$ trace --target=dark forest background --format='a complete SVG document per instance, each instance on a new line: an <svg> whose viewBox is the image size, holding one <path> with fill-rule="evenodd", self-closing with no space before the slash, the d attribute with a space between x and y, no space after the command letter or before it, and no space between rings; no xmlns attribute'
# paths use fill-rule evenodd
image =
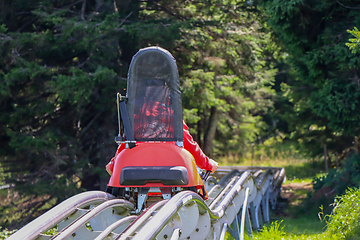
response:
<svg viewBox="0 0 360 240"><path fill-rule="evenodd" d="M351 34L348 30L360 26L360 5L355 1L341 0L260 0L246 1L216 0L183 1L125 0L1 0L0 6L0 184L8 186L15 195L13 204L0 206L1 216L17 215L15 219L1 217L4 226L18 227L26 223L39 213L79 192L89 190L104 190L108 179L105 166L114 154L117 146L114 140L117 131L116 92L125 93L127 72L132 57L141 47L160 46L170 51L177 61L181 82L184 117L194 137L208 155L216 159L230 155L243 156L255 145L260 146L266 141L276 144L287 144L297 148L302 154L312 158L323 154L325 145L329 155L341 156L350 151L357 153L357 137L360 131L360 58L356 46L356 30ZM355 35L353 51L345 44Z"/></svg>

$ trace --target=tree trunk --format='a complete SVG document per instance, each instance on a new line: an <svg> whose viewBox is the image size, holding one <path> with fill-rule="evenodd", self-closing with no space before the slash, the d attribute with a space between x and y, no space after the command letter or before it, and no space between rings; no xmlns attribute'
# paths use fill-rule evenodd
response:
<svg viewBox="0 0 360 240"><path fill-rule="evenodd" d="M336 151L335 153L336 167L338 170L339 166L339 161L338 154Z"/></svg>
<svg viewBox="0 0 360 240"><path fill-rule="evenodd" d="M208 126L204 135L204 145L203 150L205 154L211 157L212 155L213 145L213 141L215 137L215 135L217 124L218 113L216 107L212 107L211 110L210 119L208 125Z"/></svg>
<svg viewBox="0 0 360 240"><path fill-rule="evenodd" d="M325 168L325 172L328 173L328 168L327 153L327 148L325 143L323 147L324 147L324 158Z"/></svg>

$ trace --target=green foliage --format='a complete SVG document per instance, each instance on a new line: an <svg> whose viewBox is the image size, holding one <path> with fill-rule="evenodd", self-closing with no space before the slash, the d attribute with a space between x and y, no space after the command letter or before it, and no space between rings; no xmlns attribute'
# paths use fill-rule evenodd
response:
<svg viewBox="0 0 360 240"><path fill-rule="evenodd" d="M264 226L262 229L261 234L261 238L268 239L277 239L282 238L286 236L286 234L283 229L285 227L281 226L282 221L278 222L279 221L275 221L271 223L270 226Z"/></svg>
<svg viewBox="0 0 360 240"><path fill-rule="evenodd" d="M351 51L352 49L352 53L356 54L359 50L360 52L360 32L355 26L353 30L346 30L356 38L350 38L349 41L351 42L347 43L346 42L346 46L348 46Z"/></svg>
<svg viewBox="0 0 360 240"><path fill-rule="evenodd" d="M334 207L332 212L323 219L326 221L326 228L324 232L316 233L305 233L302 231L307 229L297 229L304 233L293 232L295 231L288 232L286 229L292 229L289 226L293 220L279 221L272 222L270 226L264 226L261 232L254 234L253 239L261 240L262 239L357 239L360 232L360 224L359 226L360 218L359 208L360 196L360 188L349 188L344 195L337 197L332 204ZM302 219L309 222L310 220L308 215L306 219Z"/></svg>
<svg viewBox="0 0 360 240"><path fill-rule="evenodd" d="M336 190L335 193L336 195L340 195L344 194L347 188L360 187L360 154L352 154L351 156L343 161L343 167L336 169L331 169L326 176L322 176L313 180L313 187L315 191L320 189L325 186L330 186L331 188Z"/></svg>
<svg viewBox="0 0 360 240"><path fill-rule="evenodd" d="M211 8L211 15L199 16L206 25L198 25L191 29L181 30L184 37L179 44L186 49L180 56L180 71L183 81L183 104L186 109L195 109L194 113L199 116L200 120L187 112L185 116L190 125L190 129L197 129L192 131L199 143L206 148L207 136L207 130L212 121L218 122L213 151L216 155L223 155L229 151L238 154L243 154L245 149L261 135L262 131L268 127L261 119L272 105L272 98L274 93L271 89L274 75L276 71L272 69L272 63L278 49L271 40L266 27L261 21L263 13L247 2L239 2L237 8L225 10L225 2L217 1L217 6L222 6L217 10ZM208 4L203 3L186 7L190 12L195 13L194 8L199 12ZM195 48L190 53L189 50Z"/></svg>
<svg viewBox="0 0 360 240"><path fill-rule="evenodd" d="M360 64L358 56L352 54L345 45L349 38L347 31L348 27L358 25L360 21L359 9L352 7L352 1L344 1L338 2L329 0L321 1L296 0L292 1L282 0L259 0L259 4L267 12L267 22L274 32L274 38L278 40L286 54L284 58L280 59L278 66L281 74L277 75L275 85L278 98L275 104L275 111L270 117L278 125L274 128L283 131L286 135L286 140L291 140L300 145L302 151L314 156L322 154L322 147L325 143L329 151L340 153L351 145L353 137L359 134L360 130L358 123L360 119L359 85L358 74ZM349 33L356 33L355 29Z"/></svg>
<svg viewBox="0 0 360 240"><path fill-rule="evenodd" d="M18 230L14 229L16 230L9 230L5 228L6 229L2 229L1 225L0 228L0 239L3 240L7 238Z"/></svg>
<svg viewBox="0 0 360 240"><path fill-rule="evenodd" d="M291 232L287 231L293 228L288 225L295 224L299 227L297 220L287 220L279 222L278 221L272 222L270 226L265 226L261 232L255 233L253 238L258 240L265 239L358 239L360 227L359 225L360 215L359 211L360 193L360 188L351 188L346 190L345 194L336 198L332 204L334 207L332 212L324 218L322 219L326 221L326 227L323 232L313 233L306 233L307 229L298 228L298 231L291 230ZM312 222L307 214L306 218L302 219L303 221ZM292 221L296 221L293 224Z"/></svg>
<svg viewBox="0 0 360 240"><path fill-rule="evenodd" d="M327 231L331 235L338 236L343 239L355 239L359 236L360 230L360 214L359 210L360 198L360 188L349 188L345 193L345 194L336 198L333 204L334 208L332 212L328 217Z"/></svg>
<svg viewBox="0 0 360 240"><path fill-rule="evenodd" d="M342 168L334 168L329 170L328 174L324 175L320 175L316 177L312 180L313 192L308 194L308 195L299 211L304 212L317 211L321 205L323 214L329 214L333 210L333 206L331 204L336 196L340 196L346 193L348 188L356 188L360 187L360 155L352 153L347 158L342 161Z"/></svg>
<svg viewBox="0 0 360 240"><path fill-rule="evenodd" d="M127 70L132 57L140 48L157 45L167 49L174 55L179 68L183 91L184 115L200 144L207 152L222 155L230 151L241 154L249 143L256 140L266 126L261 119L272 104L273 92L271 88L275 71L271 68L278 48L270 38L269 30L262 21L263 13L250 2L221 0L197 2L185 1L84 1L17 0L4 2L0 10L0 157L1 167L9 174L4 183L15 184L14 191L19 193L19 198L44 198L43 206L49 207L80 191L99 189L104 190L108 177L103 168L117 149L112 137L117 133L115 98L117 92L125 93ZM41 206L26 210L26 204L19 204L17 218L30 220ZM0 213L12 214L6 209L1 209ZM55 201L47 205L45 201ZM2 218L0 224L7 220Z"/></svg>
<svg viewBox="0 0 360 240"><path fill-rule="evenodd" d="M262 230L262 231L255 233L254 232L254 236L250 238L251 237L246 236L245 239L249 239L264 240L271 239L275 240L280 239L298 240L302 239L305 240L310 240L310 239L314 240L319 239L317 240L328 239L339 239L337 238L331 238L329 237L330 235L326 233L302 233L297 233L293 231L290 232L286 230L287 224L291 224L289 220L288 219L285 223L282 219L281 221L275 221L273 222L269 225L265 225ZM298 229L301 230L305 230L304 232L306 232L306 230L307 229ZM295 220L294 224L296 224L296 218ZM309 223L309 218L308 221Z"/></svg>
<svg viewBox="0 0 360 240"><path fill-rule="evenodd" d="M0 214L16 215L18 220L24 218L31 220L30 214L36 214L36 210L44 206L51 207L55 204L85 189L99 189L95 185L102 181L107 173L99 174L97 169L103 170L104 166L113 153L112 139L108 137L108 132L114 131L116 124L108 124L116 115L112 114L113 102L117 92L125 87L125 81L118 81L126 75L127 68L119 67L121 60L116 51L117 47L116 38L120 36L118 28L122 25L115 21L116 17L110 2L104 2L101 7L89 3L83 8L81 2L64 1L60 2L46 1L34 1L30 4L20 0L4 3L0 20L1 27L0 50L1 57L0 64L0 107L2 113L0 117L0 137L1 141L0 154L1 165L5 172L12 173L6 177L6 183L15 184L15 191L19 193L19 197L43 198L42 204L32 209L26 209L26 204L22 205L18 199L13 199L20 204L13 213L2 207ZM1 223L14 224L2 217ZM108 115L109 120L100 118L101 114ZM108 146L111 151L101 152ZM45 203L55 199L50 205Z"/></svg>

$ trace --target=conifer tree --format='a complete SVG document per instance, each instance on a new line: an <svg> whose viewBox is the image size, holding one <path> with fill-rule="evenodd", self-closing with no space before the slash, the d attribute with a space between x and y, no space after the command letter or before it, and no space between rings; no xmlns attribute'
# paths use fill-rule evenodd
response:
<svg viewBox="0 0 360 240"><path fill-rule="evenodd" d="M169 50L175 56L180 72L183 95L184 115L196 138L208 154L224 154L230 151L241 152L249 142L255 140L263 125L261 118L271 104L272 92L270 88L274 73L271 67L275 47L269 39L268 31L261 22L261 13L248 1L237 2L222 0L192 2L188 1L74 0L31 0L1 1L0 15L0 164L7 174L1 181L11 184L20 196L16 203L21 225L32 219L38 210L49 207L83 190L104 190L108 177L104 168L115 152L117 146L113 141L117 125L115 96L117 92L125 94L127 70L132 57L140 48L157 45ZM11 214L8 208L3 208L0 214Z"/></svg>
<svg viewBox="0 0 360 240"><path fill-rule="evenodd" d="M267 21L285 51L288 55L284 61L287 71L286 78L279 79L276 85L280 85L287 101L287 108L281 105L282 109L278 109L280 118L287 123L289 133L293 139L302 144L305 150L314 155L323 154L323 146L327 145L330 151L341 153L345 149L353 144L354 137L359 135L360 106L359 73L360 60L358 54L352 54L346 45L351 35L346 31L359 25L360 19L359 5L350 0L334 1L329 0L321 1L296 0L292 1L279 0L275 1L259 0L259 4L267 11Z"/></svg>

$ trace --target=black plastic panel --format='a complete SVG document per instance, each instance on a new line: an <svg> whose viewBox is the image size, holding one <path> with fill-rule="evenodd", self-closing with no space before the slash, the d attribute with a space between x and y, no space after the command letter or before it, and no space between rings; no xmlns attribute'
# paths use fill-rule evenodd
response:
<svg viewBox="0 0 360 240"><path fill-rule="evenodd" d="M144 185L147 183L161 183L164 185L187 185L189 181L188 177L188 173L186 168L182 166L163 166L159 167L141 166L135 166L131 167L125 167L121 170L120 181L120 185L126 186L137 185Z"/></svg>

